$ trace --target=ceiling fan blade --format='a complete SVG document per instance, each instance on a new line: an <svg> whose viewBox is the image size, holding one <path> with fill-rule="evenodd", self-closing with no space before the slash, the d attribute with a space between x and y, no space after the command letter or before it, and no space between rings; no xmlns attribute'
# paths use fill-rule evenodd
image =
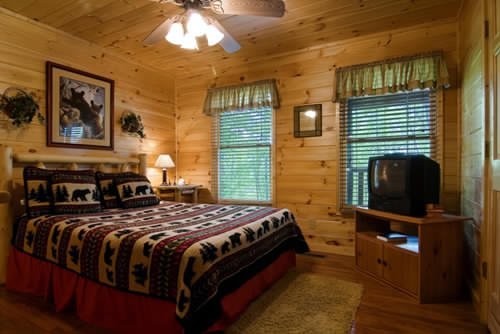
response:
<svg viewBox="0 0 500 334"><path fill-rule="evenodd" d="M240 50L241 46L240 45L228 32L218 21L214 19L212 23L213 24L224 34L224 37L219 44L227 53L234 53Z"/></svg>
<svg viewBox="0 0 500 334"><path fill-rule="evenodd" d="M144 39L143 43L147 45L151 45L156 43L165 38L166 35L169 30L171 25L175 22L176 17L173 17L168 19L162 23L157 27Z"/></svg>
<svg viewBox="0 0 500 334"><path fill-rule="evenodd" d="M212 10L218 14L234 15L257 16L282 17L285 12L285 3L281 0L212 0L211 3Z"/></svg>

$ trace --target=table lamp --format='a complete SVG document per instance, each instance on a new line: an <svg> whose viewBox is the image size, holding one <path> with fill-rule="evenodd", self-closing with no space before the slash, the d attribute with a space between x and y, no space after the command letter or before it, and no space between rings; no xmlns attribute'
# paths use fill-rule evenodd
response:
<svg viewBox="0 0 500 334"><path fill-rule="evenodd" d="M160 154L157 159L155 163L155 167L160 168L162 168L163 174L163 181L161 185L162 186L166 186L170 184L167 181L167 168L171 168L176 166L175 165L169 154Z"/></svg>

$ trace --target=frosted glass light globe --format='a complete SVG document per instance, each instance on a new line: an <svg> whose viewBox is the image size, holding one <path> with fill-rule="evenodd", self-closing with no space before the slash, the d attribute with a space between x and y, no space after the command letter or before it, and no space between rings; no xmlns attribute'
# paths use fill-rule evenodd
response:
<svg viewBox="0 0 500 334"><path fill-rule="evenodd" d="M198 45L195 36L188 32L189 33L185 34L183 42L181 46L181 48L191 50L196 50L198 49Z"/></svg>
<svg viewBox="0 0 500 334"><path fill-rule="evenodd" d="M196 37L200 37L204 35L206 32L207 24L205 20L201 14L195 11L192 11L189 16L188 18L187 25L187 29L188 33L189 33Z"/></svg>
<svg viewBox="0 0 500 334"><path fill-rule="evenodd" d="M169 31L165 38L169 42L175 45L182 45L184 40L184 30L183 26L180 22L176 22L171 25L171 26Z"/></svg>
<svg viewBox="0 0 500 334"><path fill-rule="evenodd" d="M206 32L207 39L209 47L217 44L224 38L224 34L215 26L212 24L207 27Z"/></svg>

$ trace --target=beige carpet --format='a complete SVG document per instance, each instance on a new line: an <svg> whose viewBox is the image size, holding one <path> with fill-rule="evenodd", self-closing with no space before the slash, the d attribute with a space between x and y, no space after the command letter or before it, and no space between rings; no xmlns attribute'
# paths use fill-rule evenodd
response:
<svg viewBox="0 0 500 334"><path fill-rule="evenodd" d="M279 333L287 334L292 333L297 334L301 333L312 334L344 334L349 332L362 294L362 285L340 280L323 275L304 273L299 273L292 271L277 283L273 287L251 304L247 310L236 323L231 326L225 333L238 334L270 334Z"/></svg>

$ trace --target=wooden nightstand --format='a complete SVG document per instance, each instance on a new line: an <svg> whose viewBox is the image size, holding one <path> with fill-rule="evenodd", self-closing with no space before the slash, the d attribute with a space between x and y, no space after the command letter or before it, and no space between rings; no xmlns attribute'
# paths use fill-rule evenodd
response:
<svg viewBox="0 0 500 334"><path fill-rule="evenodd" d="M182 202L183 196L192 196L192 203L198 203L198 190L202 185L170 185L168 186L158 186L156 187L158 195L161 200L171 201Z"/></svg>

